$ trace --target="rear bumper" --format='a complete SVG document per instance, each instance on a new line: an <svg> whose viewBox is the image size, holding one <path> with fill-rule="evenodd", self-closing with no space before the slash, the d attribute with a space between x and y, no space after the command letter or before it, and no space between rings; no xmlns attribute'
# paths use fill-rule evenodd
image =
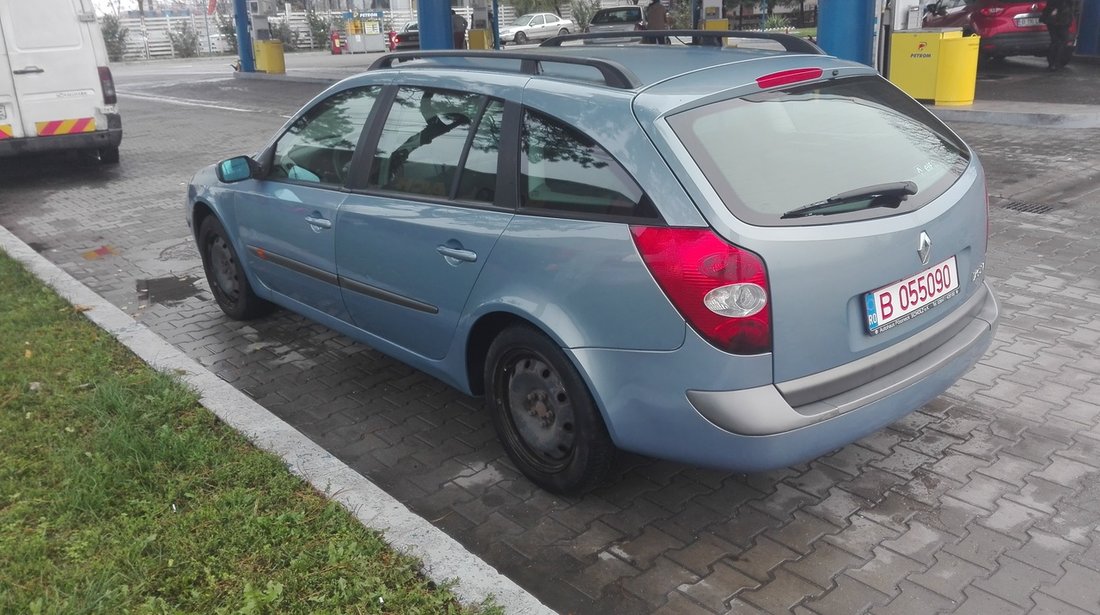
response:
<svg viewBox="0 0 1100 615"><path fill-rule="evenodd" d="M121 118L119 114L107 114L108 129L85 133L48 136L40 136L8 139L0 140L0 157L18 156L25 154L83 149L96 149L112 147L118 147L122 138Z"/></svg>
<svg viewBox="0 0 1100 615"><path fill-rule="evenodd" d="M1006 56L1021 55L1045 55L1050 45L1050 37L1048 31L1038 32L1020 32L1000 34L982 38L979 44L980 52L984 55Z"/></svg>
<svg viewBox="0 0 1100 615"><path fill-rule="evenodd" d="M706 352L705 344L693 334L681 349L668 353L637 353L606 355L611 351L576 349L572 352L589 380L615 443L623 449L667 459L746 472L762 471L806 461L844 446L911 413L946 391L980 359L991 344L998 317L998 307L992 291L985 284L971 299L977 306L968 306L966 322L937 347L902 366L893 366L880 376L857 387L801 406L793 406L776 385L750 386L735 391L709 386L691 386L685 394L683 381L706 381L739 379L738 369L706 371L715 361L711 358L700 361L684 358Z"/></svg>

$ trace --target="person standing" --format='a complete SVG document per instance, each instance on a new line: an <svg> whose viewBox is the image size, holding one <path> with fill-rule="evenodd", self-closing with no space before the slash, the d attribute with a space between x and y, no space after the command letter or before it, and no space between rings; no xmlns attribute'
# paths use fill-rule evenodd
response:
<svg viewBox="0 0 1100 615"><path fill-rule="evenodd" d="M454 49L466 49L466 40L465 36L468 25L467 21L452 8L451 15Z"/></svg>
<svg viewBox="0 0 1100 615"><path fill-rule="evenodd" d="M668 23L668 12L660 0L652 0L651 4L646 9L645 14L648 30L666 30L669 28ZM655 37L648 37L650 44L669 44L669 37L661 36Z"/></svg>
<svg viewBox="0 0 1100 615"><path fill-rule="evenodd" d="M1074 20L1074 0L1048 0L1039 20L1046 25L1050 38L1050 46L1047 53L1048 69L1052 71L1057 71L1069 63L1072 50L1070 46L1070 28Z"/></svg>

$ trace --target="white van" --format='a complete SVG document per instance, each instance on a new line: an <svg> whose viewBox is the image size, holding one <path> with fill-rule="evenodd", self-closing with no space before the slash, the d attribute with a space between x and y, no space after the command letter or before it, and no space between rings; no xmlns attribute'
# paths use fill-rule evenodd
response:
<svg viewBox="0 0 1100 615"><path fill-rule="evenodd" d="M83 149L96 150L102 163L118 163L122 131L114 83L108 64L108 57L91 0L0 0L0 157L36 152Z"/></svg>

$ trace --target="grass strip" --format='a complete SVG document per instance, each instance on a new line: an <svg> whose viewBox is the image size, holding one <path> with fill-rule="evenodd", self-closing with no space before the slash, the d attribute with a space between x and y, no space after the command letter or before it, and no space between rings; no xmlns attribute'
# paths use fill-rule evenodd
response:
<svg viewBox="0 0 1100 615"><path fill-rule="evenodd" d="M414 614L498 612L497 607L463 608L450 593L421 576L418 561L393 552L377 535L287 471L278 458L258 450L199 405L194 394L172 378L154 371L0 252L0 613L242 613L375 613Z"/></svg>

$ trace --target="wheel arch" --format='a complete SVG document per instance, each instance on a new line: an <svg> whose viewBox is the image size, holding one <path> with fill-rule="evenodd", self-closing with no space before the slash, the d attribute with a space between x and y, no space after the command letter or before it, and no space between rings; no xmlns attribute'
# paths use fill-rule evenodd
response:
<svg viewBox="0 0 1100 615"><path fill-rule="evenodd" d="M483 379L485 363L490 345L501 332L514 325L527 326L539 331L560 347L565 347L561 339L542 323L528 315L509 310L497 309L479 315L469 329L465 339L465 357L466 377L470 392L474 395L481 395L485 393ZM584 375L579 365L573 365Z"/></svg>

